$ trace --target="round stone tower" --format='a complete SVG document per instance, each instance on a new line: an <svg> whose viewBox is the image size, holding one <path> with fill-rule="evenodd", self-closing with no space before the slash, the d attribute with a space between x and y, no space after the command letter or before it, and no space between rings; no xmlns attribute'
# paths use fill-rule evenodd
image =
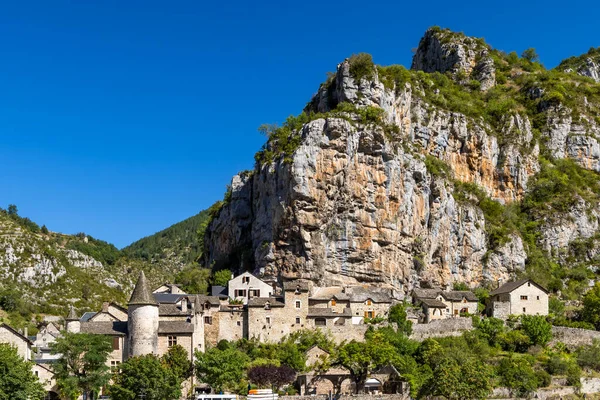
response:
<svg viewBox="0 0 600 400"><path fill-rule="evenodd" d="M149 354L158 354L158 339L159 311L158 304L148 286L144 273L142 271L130 299L128 306L128 348L129 357L132 357Z"/></svg>
<svg viewBox="0 0 600 400"><path fill-rule="evenodd" d="M79 333L81 328L81 324L79 319L76 314L74 309L72 305L69 312L69 313L65 321L66 321L66 331L69 333Z"/></svg>

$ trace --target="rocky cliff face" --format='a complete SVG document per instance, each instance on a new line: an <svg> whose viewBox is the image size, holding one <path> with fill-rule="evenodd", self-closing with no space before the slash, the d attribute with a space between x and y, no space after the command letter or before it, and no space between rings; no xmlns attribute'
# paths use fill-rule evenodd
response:
<svg viewBox="0 0 600 400"><path fill-rule="evenodd" d="M254 171L234 177L229 199L209 226L205 239L207 264L218 268L247 269L284 279L307 278L324 285L375 282L408 291L417 286L435 286L463 282L475 287L486 281L507 280L526 270L528 250L518 232L511 233L498 243L489 238L489 222L475 198L483 196L496 204L519 204L527 194L529 180L540 171L541 136L546 150L556 157L570 157L586 168L597 169L596 123L573 123L569 112L559 106L547 107L542 112L547 121L543 127L533 128L529 112L517 109L494 120L473 116L438 105L440 91L426 73L448 72L460 90L489 90L495 86L496 69L490 48L479 40L435 29L427 32L420 43L412 64L414 72L398 69L394 79L390 79L390 69L374 68L357 76L353 58L339 64L335 77L322 85L304 111L311 118L293 133L298 143L291 153L258 163ZM597 229L597 219L568 218L569 224L548 223L542 240L543 246L568 246L571 241L582 236L590 237ZM266 147L268 152L278 147L273 138ZM410 75L416 77L410 80L397 78ZM553 244L557 236L564 238ZM575 207L571 213L580 214Z"/></svg>

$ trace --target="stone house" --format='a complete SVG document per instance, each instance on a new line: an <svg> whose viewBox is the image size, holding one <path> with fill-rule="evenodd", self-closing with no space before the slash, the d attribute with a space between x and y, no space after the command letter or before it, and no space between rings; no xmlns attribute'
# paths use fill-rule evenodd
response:
<svg viewBox="0 0 600 400"><path fill-rule="evenodd" d="M445 291L438 289L414 289L412 294L413 304L421 306L424 316L423 322L427 323L436 319L443 319L453 317L459 317L465 314L478 314L478 298L470 291Z"/></svg>
<svg viewBox="0 0 600 400"><path fill-rule="evenodd" d="M509 282L503 285L491 292L487 304L486 311L489 316L502 319L506 319L510 315L548 315L548 291L543 287L530 279L524 279L516 281Z"/></svg>
<svg viewBox="0 0 600 400"><path fill-rule="evenodd" d="M153 293L158 293L177 294L185 294L185 292L178 286L180 285L169 283L165 283L163 284L153 291Z"/></svg>
<svg viewBox="0 0 600 400"><path fill-rule="evenodd" d="M270 298L274 293L273 287L269 284L256 277L252 273L246 272L231 279L228 283L228 291L229 297L235 300L239 300L246 304L248 303L248 299L257 297L258 298Z"/></svg>
<svg viewBox="0 0 600 400"><path fill-rule="evenodd" d="M32 360L32 349L33 343L27 336L26 329L24 333L19 332L8 325L3 323L4 324L0 324L0 343L7 343L15 347L19 356L26 360Z"/></svg>
<svg viewBox="0 0 600 400"><path fill-rule="evenodd" d="M44 387L46 394L45 400L59 400L60 398L58 394L59 392L53 372L50 364L51 360L38 360L32 368L33 374L37 377Z"/></svg>
<svg viewBox="0 0 600 400"><path fill-rule="evenodd" d="M51 322L39 330L35 337L35 340L33 341L33 345L36 350L35 356L36 360L42 359L45 360L51 360L59 358L59 355L53 354L55 355L50 354L50 344L55 342L57 338L61 336L60 329L55 323Z"/></svg>

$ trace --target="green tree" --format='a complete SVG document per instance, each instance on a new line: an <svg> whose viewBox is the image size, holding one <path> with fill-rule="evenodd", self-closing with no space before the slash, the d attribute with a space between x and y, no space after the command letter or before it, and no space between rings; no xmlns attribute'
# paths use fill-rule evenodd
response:
<svg viewBox="0 0 600 400"><path fill-rule="evenodd" d="M532 344L544 346L552 339L552 325L542 316L523 315L521 318L521 328L525 334L529 337Z"/></svg>
<svg viewBox="0 0 600 400"><path fill-rule="evenodd" d="M197 377L200 381L208 384L217 391L227 390L239 392L242 388L240 387L245 379L245 371L250 360L247 355L227 342L222 340L218 346L207 350L203 353L199 352L195 353L196 360L195 364Z"/></svg>
<svg viewBox="0 0 600 400"><path fill-rule="evenodd" d="M49 234L49 232L48 228L44 225L42 225L41 229L41 233L45 235Z"/></svg>
<svg viewBox="0 0 600 400"><path fill-rule="evenodd" d="M501 385L514 390L520 396L524 396L536 390L539 385L539 380L530 362L523 356L519 357L513 354L508 357L502 359L498 366L497 375L499 376Z"/></svg>
<svg viewBox="0 0 600 400"><path fill-rule="evenodd" d="M167 353L163 354L162 361L166 368L174 373L181 382L191 376L192 368L192 363L189 359L187 351L180 345L174 345L168 349Z"/></svg>
<svg viewBox="0 0 600 400"><path fill-rule="evenodd" d="M596 371L600 371L600 340L595 339L591 345L585 345L578 348L576 352L577 362L581 367L586 368L592 369Z"/></svg>
<svg viewBox="0 0 600 400"><path fill-rule="evenodd" d="M154 355L150 354L129 359L121 365L121 372L116 375L114 380L114 384L110 386L110 395L113 400L133 400L137 399L141 396L146 399L163 400L168 400L177 399L181 396L180 381L174 372L169 369L159 358Z"/></svg>
<svg viewBox="0 0 600 400"><path fill-rule="evenodd" d="M212 278L212 284L216 286L227 286L229 280L231 279L232 273L231 271L227 269L222 269L224 270L215 271Z"/></svg>
<svg viewBox="0 0 600 400"><path fill-rule="evenodd" d="M6 343L0 343L0 400L42 400L45 396L44 388L37 378L32 372L33 363L26 361L19 356L16 348Z"/></svg>
<svg viewBox="0 0 600 400"><path fill-rule="evenodd" d="M389 322L393 324L395 323L397 327L397 331L403 333L409 337L412 332L412 322L407 320L407 315L405 305L401 303L399 303L392 306L389 311L388 318Z"/></svg>
<svg viewBox="0 0 600 400"><path fill-rule="evenodd" d="M61 356L53 366L58 387L63 397L74 400L82 394L97 393L101 387L108 383L111 375L106 363L108 354L113 350L109 340L106 336L81 333L66 333L50 345L52 354L60 354Z"/></svg>
<svg viewBox="0 0 600 400"><path fill-rule="evenodd" d="M593 288L587 292L583 299L583 304L582 319L586 322L593 324L595 326L596 330L600 330L600 282L597 282Z"/></svg>
<svg viewBox="0 0 600 400"><path fill-rule="evenodd" d="M374 332L370 337L366 335L366 341L362 342L352 341L341 345L338 350L334 364L341 365L349 371L352 380L354 381L357 393L362 391L367 377L371 370L377 367L391 363L396 353L394 348L384 337L380 332Z"/></svg>
<svg viewBox="0 0 600 400"><path fill-rule="evenodd" d="M13 204L9 204L8 207L7 212L9 216L18 216L18 211L17 206Z"/></svg>
<svg viewBox="0 0 600 400"><path fill-rule="evenodd" d="M534 48L529 48L525 50L522 52L521 57L531 62L535 62L539 61L539 56Z"/></svg>
<svg viewBox="0 0 600 400"><path fill-rule="evenodd" d="M434 369L431 378L423 386L420 395L442 396L449 400L468 399L484 399L491 393L492 387L492 370L480 361L473 358L469 358L460 363L456 360L452 358L444 358L438 366Z"/></svg>
<svg viewBox="0 0 600 400"><path fill-rule="evenodd" d="M210 274L210 270L201 268L194 264L190 264L182 269L175 277L175 283L179 284L186 293L201 294L208 294L208 283Z"/></svg>
<svg viewBox="0 0 600 400"><path fill-rule="evenodd" d="M496 346L498 343L498 339L500 335L504 332L504 322L497 318L486 318L479 322L477 326L477 331L479 335L483 338L487 340L490 346Z"/></svg>

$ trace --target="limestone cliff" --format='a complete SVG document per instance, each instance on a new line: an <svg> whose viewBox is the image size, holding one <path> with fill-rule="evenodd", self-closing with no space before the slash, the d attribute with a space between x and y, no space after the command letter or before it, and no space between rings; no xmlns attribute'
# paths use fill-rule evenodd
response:
<svg viewBox="0 0 600 400"><path fill-rule="evenodd" d="M583 168L598 170L598 85L584 81L594 95L557 98L542 66L525 60L515 61L478 40L437 28L429 30L419 44L410 72L399 66L375 67L366 55L354 56L339 64L335 75L323 83L300 117L274 132L257 157L256 169L234 177L229 195L207 229L205 262L215 268L248 269L286 279L307 277L323 285L375 282L407 291L419 285L441 285L463 282L473 287L487 281L507 280L528 270L528 259L533 242L549 254L548 246L568 247L571 241L596 234L599 213L587 212L582 218L568 218L568 225L541 216L526 223L545 221L543 237L532 241L518 222L513 230L503 227L502 216L493 210L531 204L529 182L540 173L542 157L570 158ZM579 216L581 207L574 204L570 212ZM560 79L571 80L571 75L563 73ZM558 234L565 240L552 242Z"/></svg>

